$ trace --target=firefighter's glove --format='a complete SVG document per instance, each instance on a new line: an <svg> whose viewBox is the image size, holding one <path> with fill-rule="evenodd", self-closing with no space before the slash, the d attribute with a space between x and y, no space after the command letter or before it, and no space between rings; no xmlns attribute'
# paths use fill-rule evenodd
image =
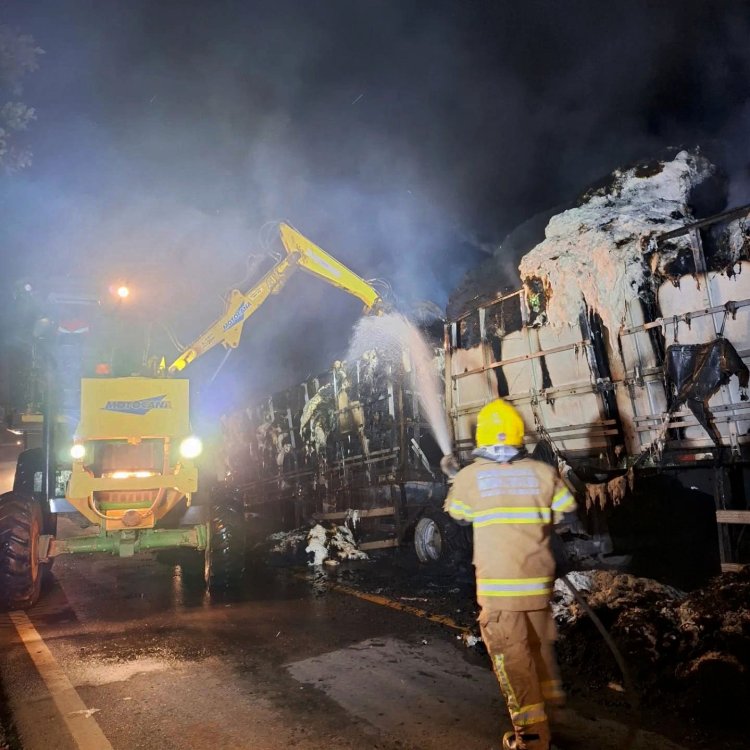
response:
<svg viewBox="0 0 750 750"><path fill-rule="evenodd" d="M440 462L440 467L443 472L449 479L453 479L460 469L458 462L453 453L444 455Z"/></svg>

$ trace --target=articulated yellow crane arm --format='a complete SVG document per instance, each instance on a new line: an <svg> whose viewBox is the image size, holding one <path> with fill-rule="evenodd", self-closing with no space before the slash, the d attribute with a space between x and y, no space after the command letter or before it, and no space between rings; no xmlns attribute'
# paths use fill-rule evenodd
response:
<svg viewBox="0 0 750 750"><path fill-rule="evenodd" d="M219 343L228 349L238 347L244 322L273 294L277 294L298 267L361 299L365 305L365 313L379 312L383 301L373 287L288 224L282 223L279 231L287 255L267 272L259 282L247 292L243 293L236 289L232 291L225 313L184 350L168 369L170 373L178 372Z"/></svg>

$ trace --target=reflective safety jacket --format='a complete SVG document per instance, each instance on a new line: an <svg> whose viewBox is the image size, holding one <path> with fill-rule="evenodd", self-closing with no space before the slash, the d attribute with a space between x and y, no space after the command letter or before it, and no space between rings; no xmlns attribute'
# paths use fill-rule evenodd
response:
<svg viewBox="0 0 750 750"><path fill-rule="evenodd" d="M565 513L575 510L575 500L554 469L547 464L528 458L510 462L498 462L485 458L479 458L456 474L444 508L455 520L472 523L474 534L474 563L476 571L477 600L484 610L530 611L547 608L553 587L555 566L550 541L553 525Z"/></svg>

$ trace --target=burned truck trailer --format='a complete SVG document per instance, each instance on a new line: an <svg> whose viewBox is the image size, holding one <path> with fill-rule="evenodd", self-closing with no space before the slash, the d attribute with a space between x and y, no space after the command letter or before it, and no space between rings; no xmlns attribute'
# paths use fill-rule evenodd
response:
<svg viewBox="0 0 750 750"><path fill-rule="evenodd" d="M224 417L224 463L228 481L242 497L256 533L295 528L313 520L341 522L349 519L360 526L364 538L359 547L365 550L396 547L411 538L416 526L420 556L436 558L465 546L465 533L452 530L437 536L432 533L436 526L443 528L449 520L441 510L447 488L438 466L442 453L421 410L415 373L407 351L394 358L373 350L350 362L338 361L328 371L297 386L275 394L250 407ZM442 369L442 349L439 338L433 349L436 376ZM436 542L444 548L434 550Z"/></svg>
<svg viewBox="0 0 750 750"><path fill-rule="evenodd" d="M750 228L746 223L750 206L651 237L644 242L644 263L654 270L668 265L670 274L651 272L627 305L624 321L615 331L604 323L606 315L586 304L574 325L555 325L547 312L556 290L536 277L525 278L523 288L469 304L445 324L441 340L433 334L434 367L444 383L445 404L456 451L463 465L471 459L477 412L490 398L504 397L521 412L527 427L527 447L561 466L584 500L586 529L604 552L609 511L654 476L664 478L671 493L714 498L715 508L702 521L714 548L717 531L723 569L730 570L746 561L742 532L750 520L746 490L750 460L750 405L746 400L750 351ZM440 511L447 489L439 468L440 450L420 408L417 385L407 351L399 362L385 361L374 350L361 359L335 363L330 371L225 418L226 469L260 532L290 529L313 519L339 521L352 516L363 522L364 549L415 543L419 559L427 561L466 551L466 534ZM648 525L648 510L638 534L667 539L678 525L694 523L676 496L673 515ZM731 255L716 251L732 242Z"/></svg>
<svg viewBox="0 0 750 750"><path fill-rule="evenodd" d="M553 325L547 310L558 289L537 276L525 276L522 289L467 307L447 325L445 357L446 401L459 457L466 462L472 449L477 412L488 399L500 396L518 408L527 426L529 449L543 442L561 464L571 467L570 477L584 496L589 510L618 504L633 487L655 475L674 480L671 486L678 495L700 491L713 497L722 569L731 570L747 560L741 544L750 519L747 490L750 461L750 404L747 399L750 346L750 209L750 205L644 240L644 262L649 270L625 307L624 322L615 329L606 327L600 311L586 303L574 324ZM686 509L676 497L675 516L650 533L668 538Z"/></svg>

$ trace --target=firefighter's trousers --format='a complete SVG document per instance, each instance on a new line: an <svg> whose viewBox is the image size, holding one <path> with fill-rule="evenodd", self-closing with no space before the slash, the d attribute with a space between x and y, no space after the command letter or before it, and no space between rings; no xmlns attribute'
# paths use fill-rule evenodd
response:
<svg viewBox="0 0 750 750"><path fill-rule="evenodd" d="M545 706L562 706L565 700L554 650L556 628L551 612L548 608L543 610L523 611L483 611L479 619L482 637L490 656L495 673L506 701L519 747L546 750L550 742L550 730Z"/></svg>

